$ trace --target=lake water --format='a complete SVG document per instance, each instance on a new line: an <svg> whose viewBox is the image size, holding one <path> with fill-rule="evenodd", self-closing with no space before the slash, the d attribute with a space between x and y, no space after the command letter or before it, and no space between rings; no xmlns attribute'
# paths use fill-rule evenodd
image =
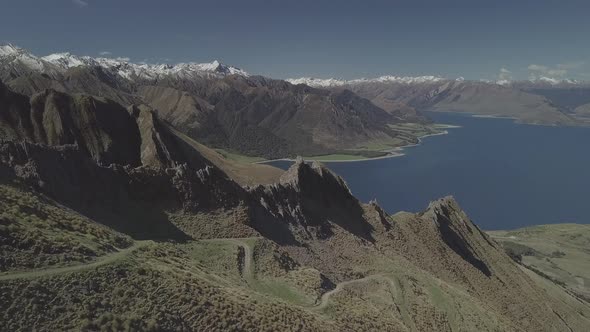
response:
<svg viewBox="0 0 590 332"><path fill-rule="evenodd" d="M333 170L344 178L355 195L364 202L375 198L386 211L393 213L402 210L416 212L425 209L430 201L446 195L453 195L468 214L480 227L487 230L520 228L524 226L565 222L590 223L590 128L552 127L517 124L508 119L486 119L451 113L428 113L436 122L461 126L461 128L449 129L449 134L424 138L422 144L404 149L405 156L393 158L344 163L325 163ZM289 168L290 162L278 161L270 164L283 168Z"/></svg>

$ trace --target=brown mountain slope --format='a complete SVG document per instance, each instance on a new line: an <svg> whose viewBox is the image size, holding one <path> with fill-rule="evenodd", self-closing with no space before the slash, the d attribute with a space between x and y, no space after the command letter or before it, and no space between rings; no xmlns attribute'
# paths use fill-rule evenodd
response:
<svg viewBox="0 0 590 332"><path fill-rule="evenodd" d="M259 184L269 184L278 181L283 172L282 170L272 166L263 164L255 164L236 162L228 159L216 151L201 144L169 125L168 129L175 134L178 139L184 142L190 147L196 150L214 165L221 169L231 178L242 185L246 185L253 186Z"/></svg>
<svg viewBox="0 0 590 332"><path fill-rule="evenodd" d="M139 151L135 148L139 145L138 129L136 124L123 107L109 100L81 95L70 95L51 90L47 90L33 96L29 101L27 97L13 93L0 84L2 99L2 119L0 137L7 139L16 139L53 145L77 144L81 150L86 152L99 162L107 164L114 163L136 165L140 164L139 157Z"/></svg>
<svg viewBox="0 0 590 332"><path fill-rule="evenodd" d="M590 116L590 104L586 104L576 107L574 111L577 116L584 118L589 118Z"/></svg>
<svg viewBox="0 0 590 332"><path fill-rule="evenodd" d="M328 205L346 202L363 210L360 218L333 214L321 215L300 224L283 209L285 219L277 215L275 223L292 222L287 228L272 227L275 232L287 231L297 235L298 243L274 244L258 238L240 239L224 238L207 241L191 240L183 245L169 243L149 244L143 249L132 249L118 260L95 267L84 265L62 272L49 267L34 272L0 275L1 308L9 308L0 318L4 326L15 328L31 327L35 316L39 328L94 328L124 324L124 316L145 329L172 330L181 327L192 331L206 325L210 329L245 329L316 330L352 331L372 329L432 331L478 330L485 331L583 331L588 323L589 305L573 297L551 282L526 273L509 258L500 247L472 224L453 200L448 198L434 203L423 213L387 216L375 205L362 205L352 200L344 184L319 165L313 167L299 164L288 173L279 186L285 187L284 193L274 191L277 202L287 203L280 198L291 190L305 196L316 185L337 195ZM25 303L32 295L42 304L51 301L55 305L44 311ZM92 286L83 292L71 287L78 280L88 280ZM301 218L309 218L317 214L301 201ZM192 220L202 227L216 220L213 214L210 220ZM87 303L90 313L72 303ZM329 234L307 232L322 229L331 229ZM66 308L70 319L59 313L58 308ZM30 278L36 279L35 288L30 288ZM241 223L230 223L226 227L236 228ZM228 315L237 318L233 320L222 319ZM258 322L257 328L250 324L253 320ZM250 223L257 230L261 224ZM253 229L250 236L257 236Z"/></svg>
<svg viewBox="0 0 590 332"><path fill-rule="evenodd" d="M248 78L237 76L232 76L222 79L195 82L191 85L172 88L167 86L141 86L139 92L147 103L158 109L162 117L186 134L207 144L237 151L249 155L263 156L269 158L292 156L296 154L322 154L356 148L359 144L375 141L391 141L401 135L387 125L410 120L405 118L405 113L400 110L387 112L368 101L347 90L330 92L303 86L294 86L283 81L273 80L258 77ZM415 117L411 121L425 122L425 118ZM404 136L402 141L408 140Z"/></svg>
<svg viewBox="0 0 590 332"><path fill-rule="evenodd" d="M563 112L543 96L530 93L514 88L484 82L440 80L442 81L413 84L407 84L391 82L372 82L353 84L346 87L379 105L386 103L401 103L409 105L419 110L472 113L478 115L510 117L524 123L552 125L576 125L576 120Z"/></svg>
<svg viewBox="0 0 590 332"><path fill-rule="evenodd" d="M185 140L178 137L164 124L159 121L155 113L146 106L132 106L128 110L109 100L82 95L70 95L53 91L48 91L35 95L29 103L28 98L5 89L1 101L4 106L0 110L0 127L3 141L0 148L3 161L13 169L8 177L18 176L34 187L40 189L62 203L130 234L145 236L177 237L178 233L162 210L166 207L173 209L215 209L226 204L237 205L244 190ZM261 169L280 172L269 166L252 165L248 168L256 171L241 178L253 184L257 182ZM199 198L198 202L191 200L196 194ZM223 166L232 166L228 161Z"/></svg>
<svg viewBox="0 0 590 332"><path fill-rule="evenodd" d="M587 271L590 270L590 253L587 249L590 242L590 226L577 224L555 224L553 225L543 225L508 231L493 231L488 233L506 249L514 259L538 274L554 281L586 301L590 300L590 284Z"/></svg>
<svg viewBox="0 0 590 332"><path fill-rule="evenodd" d="M81 58L67 54L58 55L55 61L37 57L21 49L9 45L7 54L0 56L0 78L14 91L30 96L48 89L71 93L80 93L107 98L127 107L132 104L147 104L158 112L161 118L169 122L182 132L206 145L251 156L264 157L269 159L302 155L321 155L339 153L370 156L384 155L384 149L416 143L421 131L410 133L391 126L400 123L416 123L422 125L428 123L427 119L419 114L412 108L399 103L379 103L380 107L348 90L331 91L303 86L294 86L284 81L245 75L232 75L228 67L218 64L214 72L188 72L186 67L178 73L166 73L165 66L154 72L147 73L137 65L113 60ZM66 63L70 60L80 64L74 67ZM375 146L384 147L375 149L367 148Z"/></svg>

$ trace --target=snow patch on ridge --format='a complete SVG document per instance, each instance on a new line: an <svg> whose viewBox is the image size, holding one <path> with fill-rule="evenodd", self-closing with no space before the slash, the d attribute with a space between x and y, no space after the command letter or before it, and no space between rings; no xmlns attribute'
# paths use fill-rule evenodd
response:
<svg viewBox="0 0 590 332"><path fill-rule="evenodd" d="M10 44L6 45L0 45L0 56L4 56L15 55L19 53L22 49Z"/></svg>

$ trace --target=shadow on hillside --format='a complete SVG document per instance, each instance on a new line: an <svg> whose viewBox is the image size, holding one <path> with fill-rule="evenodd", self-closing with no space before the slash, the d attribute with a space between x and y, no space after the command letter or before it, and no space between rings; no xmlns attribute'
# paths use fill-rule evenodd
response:
<svg viewBox="0 0 590 332"><path fill-rule="evenodd" d="M439 222L439 227L443 241L447 244L447 246L460 256L466 261L479 270L489 278L492 274L492 273L486 264L475 255L474 250L466 239L451 226L452 222L446 215L438 214L437 212L437 218ZM472 228L468 228L469 232L473 232Z"/></svg>
<svg viewBox="0 0 590 332"><path fill-rule="evenodd" d="M116 230L138 239L164 239L185 240L189 237L177 228L169 219L164 211L180 208L178 195L172 186L169 177L161 172L149 170L136 171L120 166L101 167L74 146L67 146L54 148L36 144L9 142L0 146L0 160L10 160L10 167L0 161L0 177L6 181L17 181L29 189L42 193L62 205Z"/></svg>
<svg viewBox="0 0 590 332"><path fill-rule="evenodd" d="M319 196L312 198L302 198L302 205L303 215L305 215L309 224L321 226L332 235L333 231L332 226L329 226L329 222L337 225L348 232L358 237L373 243L375 240L372 236L373 226L364 219L364 211L358 201L352 197L341 197L337 200L325 194L323 197Z"/></svg>

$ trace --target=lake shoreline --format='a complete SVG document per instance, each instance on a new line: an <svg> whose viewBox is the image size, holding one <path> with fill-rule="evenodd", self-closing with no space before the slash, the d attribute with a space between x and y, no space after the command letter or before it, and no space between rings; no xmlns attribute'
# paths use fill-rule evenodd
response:
<svg viewBox="0 0 590 332"><path fill-rule="evenodd" d="M324 163L341 163L360 162L377 160L401 157L405 155L403 151L404 149L412 147L419 146L424 138L435 136L445 135L449 134L449 130L442 130L441 132L428 134L418 137L418 142L413 144L409 144L393 148L391 150L383 151L387 154L382 156L376 157L364 157L361 159L340 160L318 159L304 159L307 161L316 161ZM280 159L264 160L266 161L255 162L255 164L263 164L270 163L278 161L282 161L295 162L297 159L287 158L278 158ZM461 128L461 126L446 124L435 124L435 128L440 129L452 129Z"/></svg>
<svg viewBox="0 0 590 332"><path fill-rule="evenodd" d="M422 137L422 144L414 149L408 146L393 151L406 153L403 158L386 158L364 163L325 163L328 167L344 179L352 192L364 203L376 198L385 211L392 214L402 211L415 212L423 211L428 202L450 195L454 196L470 218L476 222L481 229L487 231L512 230L538 224L552 224L566 222L587 223L587 198L590 194L590 176L587 171L590 166L590 155L583 153L583 145L578 147L574 142L590 142L590 128L523 125L507 119L488 119L461 113L427 113L437 123L447 123L461 126L460 130L447 129L450 136L429 139ZM276 162L270 165L286 170L292 162ZM383 151L393 149L384 147Z"/></svg>

